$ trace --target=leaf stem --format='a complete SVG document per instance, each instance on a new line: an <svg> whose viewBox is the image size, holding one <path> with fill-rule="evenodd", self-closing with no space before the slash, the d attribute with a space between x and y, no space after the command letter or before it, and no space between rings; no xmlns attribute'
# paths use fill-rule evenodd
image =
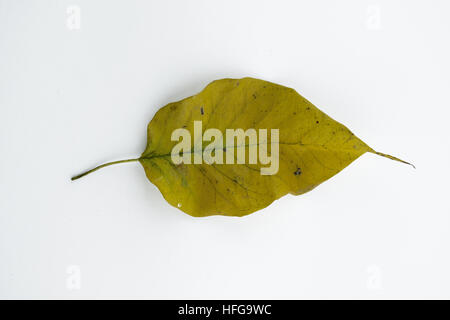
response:
<svg viewBox="0 0 450 320"><path fill-rule="evenodd" d="M139 161L139 158L135 158L137 159L130 159L115 161L103 164L96 167L80 174L71 178L72 181L76 180L82 177L100 169L111 165L122 163Z"/></svg>

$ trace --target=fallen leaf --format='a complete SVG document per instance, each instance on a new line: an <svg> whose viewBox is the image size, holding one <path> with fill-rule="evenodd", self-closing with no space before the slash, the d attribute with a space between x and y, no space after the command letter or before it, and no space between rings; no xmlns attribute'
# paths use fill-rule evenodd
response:
<svg viewBox="0 0 450 320"><path fill-rule="evenodd" d="M156 185L168 202L191 216L200 217L214 215L243 216L264 208L277 199L289 193L299 195L309 191L336 174L364 153L369 152L401 162L411 164L395 157L375 151L354 135L348 128L329 117L292 89L266 81L250 78L241 79L224 79L211 82L203 91L196 95L167 105L160 109L148 125L148 141L146 149L139 158L112 162L100 166L72 178L72 181L103 167L119 163L137 161L141 163L149 180ZM193 148L183 153L193 157L208 150L209 141L203 141L201 136L194 137L194 121L201 121L204 129L215 128L223 132L227 129L267 129L267 133L274 129L279 129L278 143L273 144L268 133L269 151L277 145L279 152L279 167L277 173L272 175L261 174L261 169L266 168L268 164L256 163L229 164L185 163L175 164L171 156L172 149L180 142L171 140L171 136L175 129L185 128L193 138ZM244 144L236 145L231 149L225 140L223 147L224 157L230 152L236 158L238 148L244 148L247 153L252 146L245 140ZM256 147L262 147L259 140Z"/></svg>

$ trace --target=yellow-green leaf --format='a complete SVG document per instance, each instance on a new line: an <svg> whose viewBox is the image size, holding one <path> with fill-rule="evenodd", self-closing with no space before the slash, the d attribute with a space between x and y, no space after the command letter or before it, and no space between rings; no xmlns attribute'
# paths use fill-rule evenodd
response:
<svg viewBox="0 0 450 320"><path fill-rule="evenodd" d="M267 206L277 199L289 193L299 195L311 190L340 171L364 153L369 152L406 163L398 158L375 151L354 135L348 128L329 117L292 89L266 81L251 78L225 79L214 81L198 94L177 102L171 103L160 109L148 125L148 144L140 158L113 162L100 166L72 179L76 179L107 165L129 161L140 161L149 180L158 187L165 199L172 205L193 216L199 217L213 215L244 216ZM171 140L172 131L183 127L188 130L192 138L192 145L199 142L200 148L188 150L190 157L208 150L209 141L202 141L201 136L194 137L194 121L201 121L203 132L210 128L219 129L222 133L227 129L256 129L279 130L278 148L279 152L279 167L277 173L272 175L261 175L261 169L268 166L260 163L227 164L187 163L175 164L171 156L172 149L180 142ZM224 158L229 152L236 158L237 148L245 148L247 161L249 148L253 147L246 139L244 143L231 148L228 142L224 141ZM269 152L271 142L269 133ZM257 142L258 149L261 141Z"/></svg>

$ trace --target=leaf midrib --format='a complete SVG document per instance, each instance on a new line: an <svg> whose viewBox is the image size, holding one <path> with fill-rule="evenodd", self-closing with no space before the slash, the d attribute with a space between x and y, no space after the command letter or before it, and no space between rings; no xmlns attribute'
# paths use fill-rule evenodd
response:
<svg viewBox="0 0 450 320"><path fill-rule="evenodd" d="M311 148L319 148L327 150L336 151L356 151L352 148L331 148L327 147L323 144L304 144L300 142L278 142L278 145L294 145L303 146ZM146 160L150 160L154 158L162 158L171 156L171 152L166 154L154 155L141 157L138 159ZM230 146L225 146L224 149L228 149L233 148L235 149L240 148L244 148L252 146L257 146L263 143L257 143L255 144L247 144L235 146L236 145ZM184 153L189 154L196 154L200 153L200 150L195 150L192 149ZM205 151L208 151L216 149L214 148L203 148L205 149L201 149L201 154Z"/></svg>

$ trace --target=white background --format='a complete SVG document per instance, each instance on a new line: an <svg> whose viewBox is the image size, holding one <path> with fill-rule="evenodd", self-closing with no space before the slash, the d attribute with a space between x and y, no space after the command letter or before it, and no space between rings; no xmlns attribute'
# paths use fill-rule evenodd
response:
<svg viewBox="0 0 450 320"><path fill-rule="evenodd" d="M251 1L237 0L215 1L36 1L0 0L0 298L270 298L450 298L449 120L450 116L449 1L332 1ZM158 189L147 180L139 162L110 167L72 183L69 177L103 162L139 156L146 144L146 127L156 111L164 105L199 92L209 82L218 78L254 76L292 87L333 118L346 125L373 148L412 161L418 169L370 154L364 155L340 173L304 196L285 196L267 208L243 218L213 217L194 219L166 203Z"/></svg>

